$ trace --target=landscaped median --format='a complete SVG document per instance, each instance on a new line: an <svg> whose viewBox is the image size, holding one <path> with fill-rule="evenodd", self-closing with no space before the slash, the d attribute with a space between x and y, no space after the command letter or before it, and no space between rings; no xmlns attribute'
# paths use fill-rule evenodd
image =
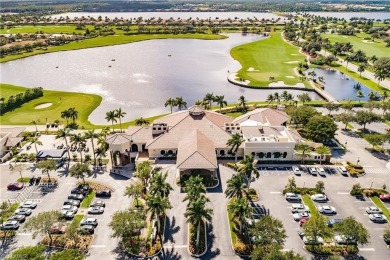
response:
<svg viewBox="0 0 390 260"><path fill-rule="evenodd" d="M387 219L389 222L390 220L390 212L389 210L384 204L378 197L374 196L375 197L371 197L371 199L376 206L380 209L381 209L384 215Z"/></svg>
<svg viewBox="0 0 390 260"><path fill-rule="evenodd" d="M200 257L204 255L207 251L207 234L206 230L207 228L206 224L203 220L199 222L199 226L193 226L192 224L188 224L188 233L189 231L188 240L188 251L192 256L196 257Z"/></svg>

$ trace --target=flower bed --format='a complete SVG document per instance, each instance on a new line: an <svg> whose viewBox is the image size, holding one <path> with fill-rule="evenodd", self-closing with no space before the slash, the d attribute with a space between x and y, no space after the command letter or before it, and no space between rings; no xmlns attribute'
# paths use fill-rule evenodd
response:
<svg viewBox="0 0 390 260"><path fill-rule="evenodd" d="M51 177L50 179L47 177L42 177L40 181L40 183L58 183L57 179L55 177Z"/></svg>
<svg viewBox="0 0 390 260"><path fill-rule="evenodd" d="M51 246L63 248L67 249L76 248L82 250L87 250L91 245L93 240L93 236L91 235L78 235L78 242L75 246L75 244L74 240L67 239L64 235L52 235L53 240ZM49 236L45 236L40 243L49 246L50 242Z"/></svg>
<svg viewBox="0 0 390 260"><path fill-rule="evenodd" d="M96 191L105 190L111 190L109 191L114 192L114 189L110 187L100 183L89 181L85 181L85 183L87 183L92 189L92 190L96 192ZM78 182L77 185L84 184L84 182Z"/></svg>
<svg viewBox="0 0 390 260"><path fill-rule="evenodd" d="M356 177L364 175L365 172L362 166L361 165L357 165L350 162L347 162L348 165L345 167L348 172L352 177Z"/></svg>
<svg viewBox="0 0 390 260"><path fill-rule="evenodd" d="M188 247L191 254L199 255L205 252L206 248L206 237L205 228L206 230L205 224L206 226L205 222L201 221L203 222L200 225L199 245L197 247L196 245L197 231L197 227L190 224L189 225L189 247Z"/></svg>

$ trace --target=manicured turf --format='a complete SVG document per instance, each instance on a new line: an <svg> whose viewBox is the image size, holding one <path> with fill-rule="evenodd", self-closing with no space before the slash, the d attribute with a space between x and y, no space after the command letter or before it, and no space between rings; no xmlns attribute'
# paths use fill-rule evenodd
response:
<svg viewBox="0 0 390 260"><path fill-rule="evenodd" d="M39 31L42 31L47 34L84 34L85 30L76 30L76 26L72 25L36 25L38 26L30 25L25 25L21 26L17 26L10 28L1 29L0 32L2 34L16 34L21 33L19 34L30 33L35 33ZM93 30L94 26L90 25L85 27L89 29Z"/></svg>
<svg viewBox="0 0 390 260"><path fill-rule="evenodd" d="M382 40L376 39L375 38L375 42L372 42L372 40L367 40L370 42L363 42L365 37L366 38L370 38L370 35L363 33L362 34L358 34L355 36L347 36L335 34L322 34L322 38L329 38L329 40L333 43L337 42L344 43L350 42L353 46L354 51L361 50L366 53L368 57L375 55L378 57L390 57L390 48L386 47L386 45Z"/></svg>
<svg viewBox="0 0 390 260"><path fill-rule="evenodd" d="M390 220L390 212L389 210L384 204L378 197L371 197L371 199L377 207L383 211L383 213L387 219L389 222Z"/></svg>
<svg viewBox="0 0 390 260"><path fill-rule="evenodd" d="M314 203L311 199L309 195L302 195L302 199L305 205L309 207L310 213L312 215L317 215L319 214L317 209Z"/></svg>
<svg viewBox="0 0 390 260"><path fill-rule="evenodd" d="M6 84L2 84L0 83L1 88L0 97L7 98L12 95L15 95L19 93L25 93L23 92L27 89L23 87Z"/></svg>
<svg viewBox="0 0 390 260"><path fill-rule="evenodd" d="M206 34L179 34L175 35L171 34L142 34L138 35L118 35L102 36L90 39L82 40L78 42L73 42L65 45L59 46L50 47L46 50L34 50L33 52L29 52L7 56L3 58L0 58L0 62L4 62L17 59L35 55L40 54L53 52L73 50L80 49L98 47L108 46L129 43L147 40L156 39L166 39L170 38L181 39L194 39L211 40L224 39L227 37L222 35Z"/></svg>
<svg viewBox="0 0 390 260"><path fill-rule="evenodd" d="M84 215L75 215L74 220L73 218L73 222L77 224L78 225L79 225L81 221L84 217Z"/></svg>
<svg viewBox="0 0 390 260"><path fill-rule="evenodd" d="M80 206L82 208L88 208L92 202L95 196L95 192L93 191L87 195L82 202Z"/></svg>
<svg viewBox="0 0 390 260"><path fill-rule="evenodd" d="M250 80L250 85L255 86L260 86L264 87L271 83L269 79L270 76L274 77L276 81L284 81L286 84L291 85L301 82L298 76L294 73L293 69L298 66L298 63L304 60L305 56L299 53L298 48L287 43L283 40L280 32L271 33L271 37L269 38L246 44L238 46L232 49L231 52L232 57L240 62L242 68L238 73L239 77ZM248 71L249 68L252 68L256 71ZM295 78L288 78L285 76L292 76Z"/></svg>

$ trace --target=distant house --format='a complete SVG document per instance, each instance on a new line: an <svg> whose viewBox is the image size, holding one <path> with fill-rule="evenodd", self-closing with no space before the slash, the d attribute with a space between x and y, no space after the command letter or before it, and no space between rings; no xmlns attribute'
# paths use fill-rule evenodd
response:
<svg viewBox="0 0 390 260"><path fill-rule="evenodd" d="M24 138L22 135L25 129L24 127L13 127L11 128L0 128L0 158L2 158L8 153L15 147L20 147L20 143L22 142Z"/></svg>

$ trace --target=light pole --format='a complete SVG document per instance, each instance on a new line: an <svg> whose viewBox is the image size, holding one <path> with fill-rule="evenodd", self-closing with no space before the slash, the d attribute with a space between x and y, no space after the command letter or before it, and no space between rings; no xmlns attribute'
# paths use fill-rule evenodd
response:
<svg viewBox="0 0 390 260"><path fill-rule="evenodd" d="M345 149L347 149L347 139L345 142Z"/></svg>
<svg viewBox="0 0 390 260"><path fill-rule="evenodd" d="M373 185L373 183L372 181L370 188L371 189Z"/></svg>
<svg viewBox="0 0 390 260"><path fill-rule="evenodd" d="M360 160L359 156L357 160L357 165L359 165Z"/></svg>

